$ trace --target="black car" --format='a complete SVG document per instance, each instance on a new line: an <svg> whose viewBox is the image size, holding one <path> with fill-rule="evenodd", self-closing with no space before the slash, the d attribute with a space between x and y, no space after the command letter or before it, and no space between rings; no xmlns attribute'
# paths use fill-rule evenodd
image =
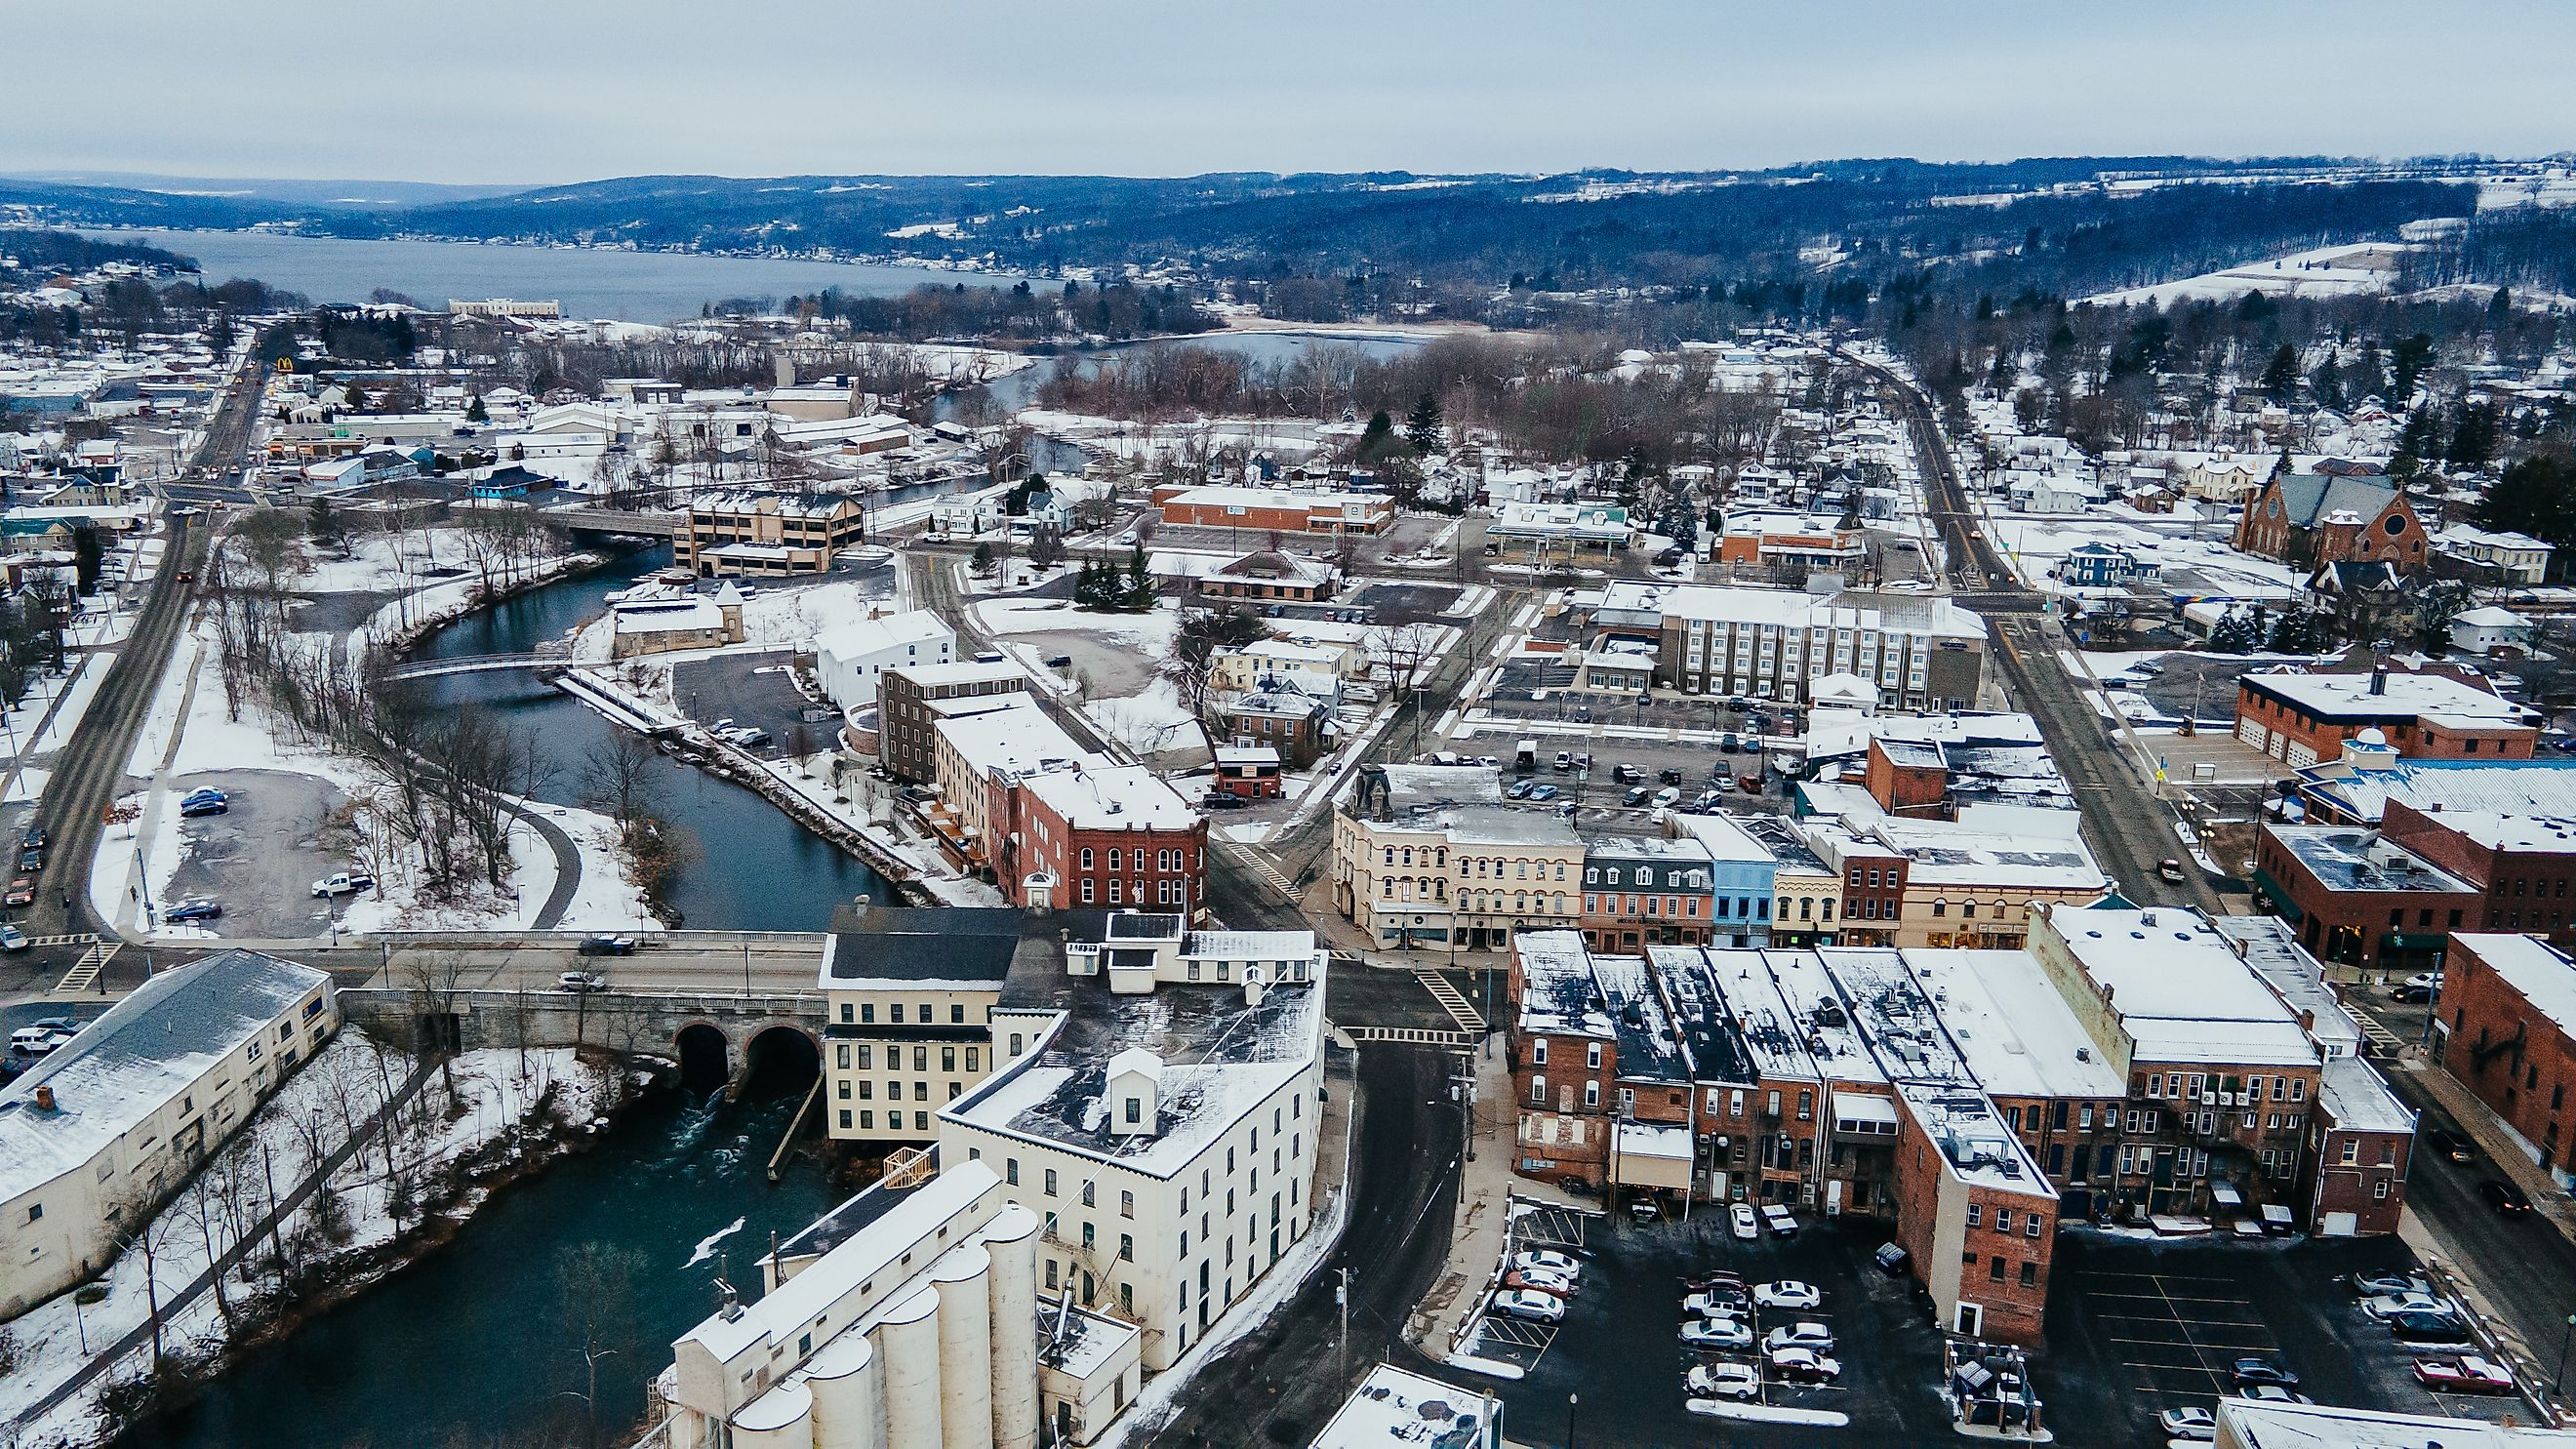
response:
<svg viewBox="0 0 2576 1449"><path fill-rule="evenodd" d="M42 872L47 858L47 851L41 847L30 847L22 849L17 868L23 872Z"/></svg>
<svg viewBox="0 0 2576 1449"><path fill-rule="evenodd" d="M2298 1375L2274 1359L2248 1356L2235 1359L2230 1368L2238 1388L2262 1383L2287 1388L2295 1388L2300 1381Z"/></svg>
<svg viewBox="0 0 2576 1449"><path fill-rule="evenodd" d="M1658 771L1658 783L1666 785L1679 785L1683 783L1684 776L1682 771L1676 767L1666 767Z"/></svg>
<svg viewBox="0 0 2576 1449"><path fill-rule="evenodd" d="M577 954L584 956L614 956L619 957L631 955L637 947L637 940L630 936L607 934L591 935L582 940L577 948Z"/></svg>
<svg viewBox="0 0 2576 1449"><path fill-rule="evenodd" d="M2446 1314L2427 1312L2405 1312L2391 1315L2384 1322L2395 1338L2402 1342L2414 1344L2465 1344L2472 1341L2470 1333L2462 1323Z"/></svg>
<svg viewBox="0 0 2576 1449"><path fill-rule="evenodd" d="M50 833L41 826L30 826L22 835L20 843L23 850L43 850L49 848L51 841Z"/></svg>
<svg viewBox="0 0 2576 1449"><path fill-rule="evenodd" d="M1248 808L1252 802L1244 797L1223 791L1215 791L1207 794L1202 801L1203 808L1220 811L1234 810Z"/></svg>
<svg viewBox="0 0 2576 1449"><path fill-rule="evenodd" d="M2480 1182L2477 1191L2499 1214L2525 1214L2533 1211L2533 1205L2526 1195L2512 1183L2498 1178L2490 1178Z"/></svg>
<svg viewBox="0 0 2576 1449"><path fill-rule="evenodd" d="M2466 1163L2474 1161L2474 1153L2469 1142L2460 1134L2447 1128L2435 1127L2429 1129L2423 1134L2427 1142L2439 1153L2453 1162Z"/></svg>
<svg viewBox="0 0 2576 1449"><path fill-rule="evenodd" d="M1641 785L1630 788L1623 796L1623 804L1631 808L1643 806L1651 797L1651 792L1645 787Z"/></svg>

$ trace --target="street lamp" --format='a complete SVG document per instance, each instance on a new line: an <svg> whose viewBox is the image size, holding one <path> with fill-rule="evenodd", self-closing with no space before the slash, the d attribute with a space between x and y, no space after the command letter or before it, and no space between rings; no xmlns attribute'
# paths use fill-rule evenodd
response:
<svg viewBox="0 0 2576 1449"><path fill-rule="evenodd" d="M1568 1392L1568 1426L1566 1439L1567 1449L1572 1449L1575 1444L1576 1426L1576 1414L1580 1396L1575 1392Z"/></svg>
<svg viewBox="0 0 2576 1449"><path fill-rule="evenodd" d="M2557 1373L2552 1390L2554 1396L2563 1397L2563 1387L2571 1339L2576 1341L2576 1313L2570 1313L2566 1319L2567 1330L2562 1336L2562 1350Z"/></svg>

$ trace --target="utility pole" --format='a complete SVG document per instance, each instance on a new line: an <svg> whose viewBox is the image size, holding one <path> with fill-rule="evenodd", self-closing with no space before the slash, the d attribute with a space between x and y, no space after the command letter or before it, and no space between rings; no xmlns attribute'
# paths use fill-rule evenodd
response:
<svg viewBox="0 0 2576 1449"><path fill-rule="evenodd" d="M1336 1270L1340 1280L1336 1287L1336 1300L1339 1311L1340 1327L1338 1350L1340 1361L1340 1377L1346 1383L1348 1379L1348 1349L1349 1283L1351 1271L1347 1266Z"/></svg>
<svg viewBox="0 0 2576 1449"><path fill-rule="evenodd" d="M1462 1110L1462 1136L1464 1143L1464 1162L1475 1161L1473 1101L1476 1084L1473 1052L1461 1052L1456 1059L1461 1075L1452 1078L1451 1089Z"/></svg>

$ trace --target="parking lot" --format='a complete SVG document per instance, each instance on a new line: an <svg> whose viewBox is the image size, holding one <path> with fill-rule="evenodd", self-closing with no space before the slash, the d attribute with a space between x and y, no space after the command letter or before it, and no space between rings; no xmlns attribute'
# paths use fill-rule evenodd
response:
<svg viewBox="0 0 2576 1449"><path fill-rule="evenodd" d="M1586 1236L1583 1275L1562 1322L1551 1329L1507 1328L1496 1338L1528 1340L1534 1349L1482 1341L1478 1352L1523 1366L1524 1378L1496 1383L1518 1441L1538 1445L1564 1444L1571 1409L1577 1443L1635 1445L1932 1443L1951 1438L1947 1411L1935 1390L1942 1366L1942 1341L1910 1280L1884 1275L1870 1257L1889 1237L1880 1223L1801 1216L1799 1236L1734 1240L1724 1211L1701 1205L1687 1222L1671 1219L1641 1227L1624 1220L1594 1220ZM1842 1372L1836 1383L1813 1387L1768 1381L1761 1392L1764 1406L1847 1416L1848 1428L1710 1418L1687 1408L1684 1375L1695 1365L1755 1361L1758 1355L1701 1353L1680 1341L1685 1278L1721 1269L1739 1274L1750 1284L1790 1278L1817 1286L1823 1299L1815 1309L1753 1309L1756 1338L1781 1324L1814 1321L1832 1329Z"/></svg>
<svg viewBox="0 0 2576 1449"><path fill-rule="evenodd" d="M2208 1405L2232 1388L2234 1361L2247 1356L2275 1359L2298 1377L2297 1391L2322 1403L2489 1421L2530 1412L2516 1395L2434 1394L2415 1379L2416 1358L2456 1359L2460 1350L2410 1347L2363 1313L2356 1297L2337 1278L2350 1272L2404 1270L2414 1265L2407 1247L2395 1238L2251 1242L2161 1242L2082 1231L2060 1237L2052 1271L2046 1350L2035 1362L2049 1422L2066 1438L2070 1426L2085 1426L2084 1441L2145 1447L2164 1442L2153 1417L2166 1408Z"/></svg>
<svg viewBox="0 0 2576 1449"><path fill-rule="evenodd" d="M1525 1219L1533 1247L1561 1241L1583 1268L1560 1323L1529 1324L1487 1315L1465 1351L1519 1368L1520 1379L1481 1379L1505 1400L1517 1440L1535 1445L1566 1444L1570 1413L1575 1442L1587 1444L1921 1445L1953 1438L1948 1406L1939 1390L1944 1348L1926 1297L1911 1279L1882 1273L1871 1256L1890 1237L1883 1223L1800 1215L1797 1237L1732 1238L1723 1209L1698 1207L1689 1220L1642 1225L1590 1215L1568 1232L1557 1213ZM2412 1269L2412 1255L2398 1239L2161 1241L2082 1230L2060 1237L2055 1255L2046 1341L2031 1359L2045 1423L2062 1443L2155 1449L2167 1442L2155 1416L2169 1407L2208 1407L2234 1387L2233 1364L2242 1357L2272 1358L2298 1377L2296 1391L2324 1403L2491 1422L2531 1415L2519 1396L2431 1392L2413 1374L2416 1359L2456 1359L2464 1350L2406 1346L2364 1312L2342 1275ZM1749 1285L1788 1278L1814 1285L1823 1297L1817 1309L1753 1309L1756 1339L1782 1323L1816 1321L1830 1328L1841 1376L1823 1387L1765 1381L1763 1409L1843 1416L1847 1423L1774 1423L1707 1416L1687 1407L1684 1377L1695 1364L1758 1363L1759 1353L1699 1353L1679 1339L1685 1279L1715 1270L1738 1273Z"/></svg>
<svg viewBox="0 0 2576 1449"><path fill-rule="evenodd" d="M708 727L729 719L733 728L762 728L772 737L760 753L789 750L799 731L817 748L831 740L838 726L831 720L807 722L803 715L810 702L797 690L790 668L794 652L784 649L767 653L731 653L683 661L673 666L673 695L692 720Z"/></svg>

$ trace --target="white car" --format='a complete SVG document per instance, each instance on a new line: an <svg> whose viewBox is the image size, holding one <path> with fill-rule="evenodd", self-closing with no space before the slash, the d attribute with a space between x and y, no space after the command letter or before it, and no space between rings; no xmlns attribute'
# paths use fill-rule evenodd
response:
<svg viewBox="0 0 2576 1449"><path fill-rule="evenodd" d="M1766 1353L1785 1348L1802 1348L1818 1353L1830 1353L1835 1345L1833 1334L1825 1324L1813 1321L1800 1321L1793 1324L1776 1327L1765 1336L1763 1344Z"/></svg>
<svg viewBox="0 0 2576 1449"><path fill-rule="evenodd" d="M1564 1314L1564 1302L1555 1296L1533 1290L1519 1289L1498 1291L1493 1298L1490 1311L1498 1315L1540 1323L1553 1324L1560 1322Z"/></svg>
<svg viewBox="0 0 2576 1449"><path fill-rule="evenodd" d="M1765 1359L1775 1377L1787 1381L1810 1384L1830 1383L1840 1376L1839 1360L1805 1348L1785 1347L1768 1350Z"/></svg>
<svg viewBox="0 0 2576 1449"><path fill-rule="evenodd" d="M1759 1226L1755 1211L1749 1204L1737 1203L1730 1208L1730 1230L1733 1237L1740 1240L1755 1240L1759 1235Z"/></svg>
<svg viewBox="0 0 2576 1449"><path fill-rule="evenodd" d="M1742 1320L1730 1318L1696 1319L1683 1323L1679 1336L1685 1345L1704 1350L1740 1350L1752 1348L1754 1340L1752 1328Z"/></svg>
<svg viewBox="0 0 2576 1449"><path fill-rule="evenodd" d="M2457 1316L2457 1309L2445 1299L2423 1292L2402 1292L2366 1298L2361 1305L2363 1311L2375 1320L2384 1321L2401 1313L2424 1313L2450 1318Z"/></svg>
<svg viewBox="0 0 2576 1449"><path fill-rule="evenodd" d="M1542 1271L1574 1277L1580 1277L1581 1265L1568 1254L1551 1250L1533 1249L1516 1253L1508 1265L1514 1271Z"/></svg>
<svg viewBox="0 0 2576 1449"><path fill-rule="evenodd" d="M1748 1401L1758 1398L1761 1390L1761 1376L1751 1365L1738 1362L1718 1362L1691 1367L1686 1376L1686 1393L1693 1397L1731 1398Z"/></svg>
<svg viewBox="0 0 2576 1449"><path fill-rule="evenodd" d="M1765 1308L1796 1310L1810 1310L1820 1307L1822 1294L1814 1285L1794 1280L1780 1280L1757 1285L1752 1291L1753 1301Z"/></svg>
<svg viewBox="0 0 2576 1449"><path fill-rule="evenodd" d="M2169 1440L2195 1441L2202 1442L2215 1440L2215 1421L2213 1411L2197 1407L2180 1407L2166 1410L2158 1416L2158 1425Z"/></svg>
<svg viewBox="0 0 2576 1449"><path fill-rule="evenodd" d="M560 974L558 981L558 990L580 994L603 992L609 989L605 976L599 973L586 971L568 971Z"/></svg>

